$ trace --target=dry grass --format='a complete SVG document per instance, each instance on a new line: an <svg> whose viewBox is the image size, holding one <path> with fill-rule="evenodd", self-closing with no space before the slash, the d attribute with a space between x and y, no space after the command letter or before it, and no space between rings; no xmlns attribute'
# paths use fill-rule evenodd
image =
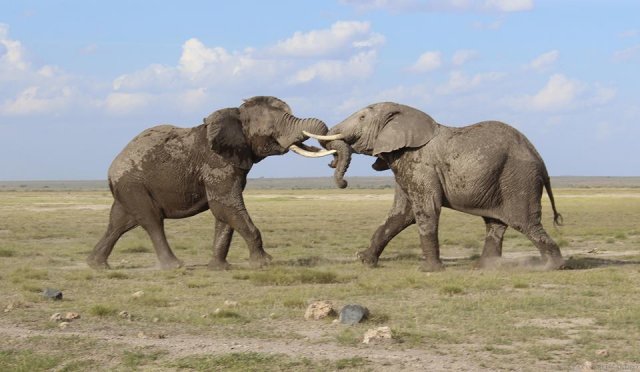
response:
<svg viewBox="0 0 640 372"><path fill-rule="evenodd" d="M186 269L159 271L150 241L142 229L135 229L122 238L109 260L114 270L97 272L84 265L84 259L106 227L110 195L103 191L0 192L0 309L7 309L0 319L0 370L167 369L254 369L266 363L278 370L459 369L559 370L577 368L587 360L598 366L640 368L640 233L640 189L554 189L566 226L554 230L548 203L544 207L544 224L560 243L572 270L544 272L528 266L539 255L529 241L508 229L504 249L506 260L497 270L473 270L473 258L481 252L485 229L481 218L444 210L439 234L447 270L431 274L418 271L420 252L415 226L400 234L383 253L380 268L370 269L353 260L355 252L366 247L372 233L390 207L392 190L258 190L246 192L246 201L253 219L264 235L265 249L275 257L271 267L261 270L249 269L247 248L239 236L234 237L229 257L234 269L226 272L207 271L214 225L209 212L185 220L167 221L168 238L177 255L188 264ZM368 306L372 315L369 322L349 328L326 321L310 322L302 318L308 302L329 298L339 307L352 302ZM391 327L397 341L389 345L360 346L366 329L384 325ZM78 312L82 316L63 330L48 319L52 313ZM39 293L48 286L64 291L63 301L44 300ZM235 306L224 305L226 300L238 302ZM128 317L117 315L126 310Z"/></svg>

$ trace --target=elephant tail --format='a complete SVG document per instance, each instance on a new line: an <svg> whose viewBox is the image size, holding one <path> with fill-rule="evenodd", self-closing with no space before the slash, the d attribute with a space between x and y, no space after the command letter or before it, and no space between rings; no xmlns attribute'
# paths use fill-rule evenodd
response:
<svg viewBox="0 0 640 372"><path fill-rule="evenodd" d="M545 177L544 186L546 190L550 200L554 216L553 221L554 226L562 226L563 224L563 218L561 214L557 212L557 210L555 204L553 193L551 188L550 177L546 174Z"/></svg>

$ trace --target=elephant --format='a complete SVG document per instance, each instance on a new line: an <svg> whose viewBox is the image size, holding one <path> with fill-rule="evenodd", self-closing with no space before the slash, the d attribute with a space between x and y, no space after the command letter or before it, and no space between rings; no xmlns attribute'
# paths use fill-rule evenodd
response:
<svg viewBox="0 0 640 372"><path fill-rule="evenodd" d="M137 226L142 226L151 238L161 269L179 268L184 264L173 253L166 239L164 228L164 219L179 219L195 215L209 209L215 218L215 229L212 258L208 265L209 269L226 269L230 267L226 259L234 231L238 231L248 246L252 266L263 266L272 258L263 248L261 233L252 221L245 207L243 196L247 175L253 165L268 156L285 154L289 149L304 156L315 157L329 155L334 152L305 145L301 143L309 138L302 131L324 135L328 130L324 122L314 118L300 119L292 115L291 107L276 97L258 96L246 100L238 107L217 110L203 120L203 124L192 128L180 128L169 125L161 125L145 130L133 139L112 162L108 172L108 182L113 198L107 230L86 260L93 269L109 268L107 260L119 238L125 233Z"/></svg>
<svg viewBox="0 0 640 372"><path fill-rule="evenodd" d="M378 157L371 167L378 171L392 169L396 183L393 205L386 219L373 234L368 249L358 253L358 257L367 265L376 266L380 256L389 241L411 224L417 224L424 261L421 269L427 271L443 270L438 239L438 227L441 208L445 207L482 217L486 226L486 236L483 251L476 265L481 268L489 265L502 255L503 236L508 226L523 234L538 247L546 269L559 269L565 264L558 246L541 225L541 197L544 186L550 199L554 217L554 225L562 225L562 217L557 211L546 167L541 157L529 140L513 127L499 121L486 121L464 127L451 127L440 124L424 112L406 105L389 102L381 102L365 107L330 129L326 136L308 135L317 139L324 148L337 151L330 166L336 168L334 175L338 187L345 188L347 184L343 177L348 168L352 152Z"/></svg>

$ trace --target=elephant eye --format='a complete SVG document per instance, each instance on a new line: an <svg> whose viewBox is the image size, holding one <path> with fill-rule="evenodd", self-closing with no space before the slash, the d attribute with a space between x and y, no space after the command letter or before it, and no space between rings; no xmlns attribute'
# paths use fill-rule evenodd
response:
<svg viewBox="0 0 640 372"><path fill-rule="evenodd" d="M360 121L363 121L365 119L365 115L361 115L359 118Z"/></svg>

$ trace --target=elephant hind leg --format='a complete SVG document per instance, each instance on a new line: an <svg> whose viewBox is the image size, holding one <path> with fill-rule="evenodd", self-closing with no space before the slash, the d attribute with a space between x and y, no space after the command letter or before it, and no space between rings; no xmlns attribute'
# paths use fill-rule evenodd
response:
<svg viewBox="0 0 640 372"><path fill-rule="evenodd" d="M134 217L127 213L121 204L116 200L111 207L109 223L106 231L89 256L88 255L87 262L90 267L97 269L109 268L107 260L119 238L125 233L138 225Z"/></svg>
<svg viewBox="0 0 640 372"><path fill-rule="evenodd" d="M170 269L182 267L184 265L173 253L167 241L164 229L164 218L162 212L144 186L140 185L133 185L128 188L126 193L119 195L121 201L135 218L138 224L145 229L153 244L161 268L166 269Z"/></svg>
<svg viewBox="0 0 640 372"><path fill-rule="evenodd" d="M477 264L477 267L482 268L490 266L494 260L502 256L502 247L504 234L507 228L506 224L500 220L488 217L483 217L486 227L486 234L484 247L480 258Z"/></svg>
<svg viewBox="0 0 640 372"><path fill-rule="evenodd" d="M522 232L533 242L533 243L539 250L545 264L545 269L552 270L561 268L564 266L565 262L563 258L558 245L548 234L544 229L540 222L529 227Z"/></svg>

